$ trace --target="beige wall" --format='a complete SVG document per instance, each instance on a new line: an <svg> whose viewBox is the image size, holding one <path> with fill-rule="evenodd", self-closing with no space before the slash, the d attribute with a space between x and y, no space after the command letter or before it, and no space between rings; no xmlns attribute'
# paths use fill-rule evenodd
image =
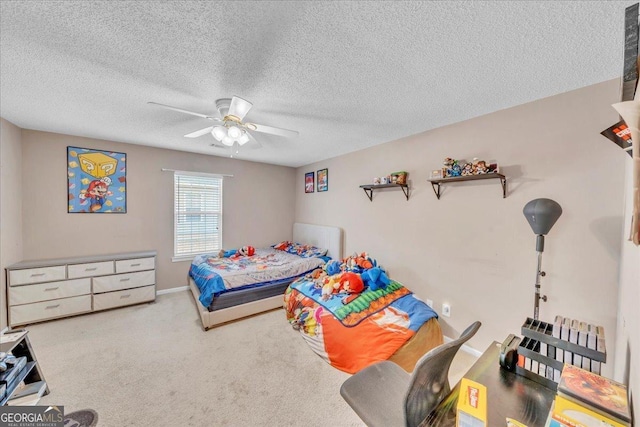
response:
<svg viewBox="0 0 640 427"><path fill-rule="evenodd" d="M0 292L0 331L7 326L6 299L6 276L4 272L4 268L22 259L23 244L22 239L22 176L21 129L0 117L0 259L1 281Z"/></svg>
<svg viewBox="0 0 640 427"><path fill-rule="evenodd" d="M390 271L391 276L405 284L421 298L432 299L439 313L444 302L451 304L452 316L440 318L446 336L455 337L474 320L482 320L483 326L469 345L482 351L494 340L502 341L509 333L520 334L520 327L527 316L532 317L536 266L535 237L522 213L523 208L530 200L543 197L555 199L565 211L547 237L542 263L547 276L542 279L542 290L550 299L541 303L541 319L548 321L558 314L604 326L610 341L608 347L610 362L605 365L604 373L612 376L616 330L618 274L623 197L624 153L599 133L618 119L611 105L619 99L619 82L614 80L473 119L297 169L296 221L341 226L345 233L345 254L366 250ZM496 160L508 178L508 196L504 200L498 180L452 184L443 187L442 200L437 200L428 181L430 170L440 168L444 157ZM399 170L409 171L411 194L408 202L400 190L378 190L371 203L358 185L372 183L372 178ZM329 192L304 194L303 173L329 168Z"/></svg>
<svg viewBox="0 0 640 427"><path fill-rule="evenodd" d="M23 182L23 221L24 259L38 259L144 250L158 250L157 286L159 290L185 286L190 261L172 262L173 248L173 173L162 172L160 168L214 173L233 174L233 178L224 178L223 231L223 245L228 248L245 245L262 246L292 237L295 169L220 157L202 155L37 131L22 130ZM127 153L127 214L67 214L66 191L66 146L74 146Z"/></svg>
<svg viewBox="0 0 640 427"><path fill-rule="evenodd" d="M640 352L640 317L638 307L640 307L640 247L636 246L629 240L633 202L632 169L632 160L627 155L626 162L626 172L625 185L626 191L624 229L622 241L622 249L620 279L618 327L618 332L616 344L615 374L614 379L629 385L633 394L634 412L637 419L640 415L640 367L638 363Z"/></svg>

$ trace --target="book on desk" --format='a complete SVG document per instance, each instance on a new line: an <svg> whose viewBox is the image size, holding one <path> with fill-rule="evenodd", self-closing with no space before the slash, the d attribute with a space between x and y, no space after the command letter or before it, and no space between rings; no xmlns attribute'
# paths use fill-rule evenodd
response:
<svg viewBox="0 0 640 427"><path fill-rule="evenodd" d="M572 365L565 364L558 386L557 396L552 407L547 425L551 427L601 427L605 426L618 427L627 427L632 425L626 386L615 381Z"/></svg>

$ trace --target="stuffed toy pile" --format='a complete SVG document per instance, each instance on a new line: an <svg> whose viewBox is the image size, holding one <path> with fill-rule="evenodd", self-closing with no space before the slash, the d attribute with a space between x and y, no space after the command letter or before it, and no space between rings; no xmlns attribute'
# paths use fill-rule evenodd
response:
<svg viewBox="0 0 640 427"><path fill-rule="evenodd" d="M370 257L365 251L359 254L357 252L341 261L333 260L326 263L322 269L315 270L310 276L315 282L317 288L321 288L322 299L326 301L334 294L346 294L343 303L351 302L354 299L367 288L373 291L380 289L384 289L390 282L385 270L378 266L376 260Z"/></svg>

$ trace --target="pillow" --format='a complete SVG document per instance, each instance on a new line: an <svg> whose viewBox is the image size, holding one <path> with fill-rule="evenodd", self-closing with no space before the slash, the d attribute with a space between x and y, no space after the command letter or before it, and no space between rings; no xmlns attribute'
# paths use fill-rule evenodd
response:
<svg viewBox="0 0 640 427"><path fill-rule="evenodd" d="M297 243L293 243L288 252L305 258L316 257L320 257L325 256L328 250L326 249L316 247L312 245L304 245Z"/></svg>
<svg viewBox="0 0 640 427"><path fill-rule="evenodd" d="M299 243L287 241L284 241L280 243L272 246L275 249L284 251L291 254L297 255L304 258L316 257L320 257L326 255L328 249L319 248L312 245L307 245Z"/></svg>

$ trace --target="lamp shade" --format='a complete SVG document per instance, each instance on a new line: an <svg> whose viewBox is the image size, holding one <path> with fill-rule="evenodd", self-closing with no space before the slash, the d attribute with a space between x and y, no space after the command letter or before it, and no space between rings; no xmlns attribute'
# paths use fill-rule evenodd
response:
<svg viewBox="0 0 640 427"><path fill-rule="evenodd" d="M562 208L558 203L550 199L542 198L530 201L526 204L523 210L524 215L529 223L532 229L536 235L546 235L551 229L561 215L562 213Z"/></svg>

